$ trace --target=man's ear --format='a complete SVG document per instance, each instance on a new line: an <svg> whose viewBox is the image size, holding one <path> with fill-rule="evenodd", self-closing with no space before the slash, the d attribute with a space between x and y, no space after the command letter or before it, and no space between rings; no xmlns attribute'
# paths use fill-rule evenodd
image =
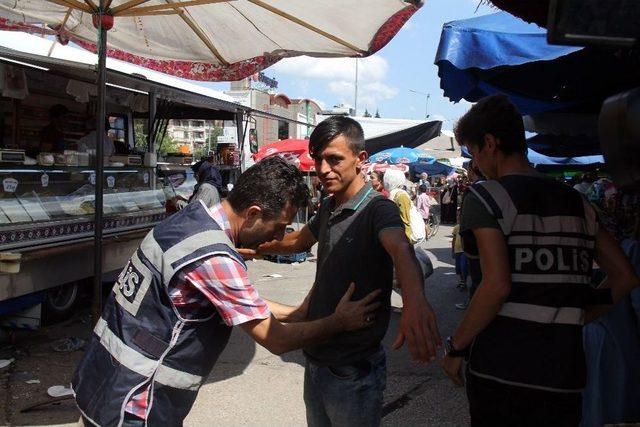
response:
<svg viewBox="0 0 640 427"><path fill-rule="evenodd" d="M245 209L244 213L245 221L246 222L248 226L252 226L255 222L257 219L261 218L262 214L262 210L259 206L255 205L253 205Z"/></svg>
<svg viewBox="0 0 640 427"><path fill-rule="evenodd" d="M360 151L357 156L357 161L356 166L358 170L358 172L360 172L362 165L367 159L369 157L367 152L363 150L364 151Z"/></svg>
<svg viewBox="0 0 640 427"><path fill-rule="evenodd" d="M488 133L486 134L485 134L483 138L484 142L484 148L486 148L492 151L498 148L499 144L497 139L496 139L494 135Z"/></svg>

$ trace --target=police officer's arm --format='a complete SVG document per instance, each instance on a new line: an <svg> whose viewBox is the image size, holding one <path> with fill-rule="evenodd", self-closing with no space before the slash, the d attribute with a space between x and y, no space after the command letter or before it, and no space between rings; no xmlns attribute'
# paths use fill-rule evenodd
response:
<svg viewBox="0 0 640 427"><path fill-rule="evenodd" d="M395 267L398 281L401 285L402 290L403 308L397 336L392 346L396 349L400 348L405 341L412 356L415 360L423 363L435 360L436 350L441 341L435 315L424 295L421 270L412 245L409 242L403 230L399 228L388 228L380 232L379 237L380 242L392 259Z"/></svg>
<svg viewBox="0 0 640 427"><path fill-rule="evenodd" d="M355 301L350 300L356 286L352 283L340 301L334 313L327 317L313 321L287 324L281 323L272 316L266 319L249 321L240 325L256 342L275 354L280 354L312 345L327 339L336 333L364 328L372 324L370 314L380 307L380 302L374 302L381 291L377 290L369 294L361 300Z"/></svg>
<svg viewBox="0 0 640 427"><path fill-rule="evenodd" d="M595 260L600 267L606 274L606 278L599 287L602 289L611 288L611 296L614 304L633 290L635 287L640 286L640 279L636 275L628 259L613 236L604 229L601 226L596 235L595 246ZM588 306L585 321L587 322L591 321L604 314L613 306L611 305Z"/></svg>
<svg viewBox="0 0 640 427"><path fill-rule="evenodd" d="M271 312L278 321L288 323L301 322L307 319L308 306L311 293L310 291L303 301L299 306L292 306L283 304L263 298Z"/></svg>
<svg viewBox="0 0 640 427"><path fill-rule="evenodd" d="M300 230L285 234L284 238L280 241L275 240L263 244L259 246L258 250L244 249L237 250L245 257L260 255L267 255L271 254L276 255L282 255L299 253L308 251L317 242L307 224Z"/></svg>
<svg viewBox="0 0 640 427"><path fill-rule="evenodd" d="M468 307L462 320L453 336L454 348L461 349L468 347L472 341L495 317L500 310L504 302L509 295L511 289L510 266L507 245L501 231L494 228L479 228L473 230L479 253L482 275L482 279Z"/></svg>

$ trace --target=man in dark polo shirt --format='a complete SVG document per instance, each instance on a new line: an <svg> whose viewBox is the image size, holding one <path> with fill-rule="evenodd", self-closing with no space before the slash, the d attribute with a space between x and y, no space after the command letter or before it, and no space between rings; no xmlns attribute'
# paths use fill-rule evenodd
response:
<svg viewBox="0 0 640 427"><path fill-rule="evenodd" d="M435 360L436 351L440 338L434 314L424 295L422 275L411 244L406 237L397 207L373 189L362 177L361 166L366 157L362 127L349 117L335 116L320 123L310 137L310 152L315 161L316 170L326 192L333 195L324 199L318 213L299 231L288 234L281 242L270 242L259 247L258 252L265 254L283 254L307 251L318 241L318 258L315 284L303 305L309 320L323 317L333 312L340 298L351 283L356 283L355 300L379 288L382 305L371 319L372 327L358 332L340 334L322 344L304 348L307 359L304 390L308 425L313 426L379 426L386 378L385 352L380 345L389 324L391 292L394 266L402 288L403 308L398 334L393 346L396 350L406 341L414 359L424 363Z"/></svg>

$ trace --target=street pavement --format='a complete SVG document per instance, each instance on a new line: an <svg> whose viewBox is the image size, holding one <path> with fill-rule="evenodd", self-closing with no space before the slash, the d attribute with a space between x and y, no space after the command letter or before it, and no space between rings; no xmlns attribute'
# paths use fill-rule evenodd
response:
<svg viewBox="0 0 640 427"><path fill-rule="evenodd" d="M303 393L304 358L299 350L279 357L256 345L240 328L235 328L228 345L199 394L193 409L185 421L185 426L306 426ZM20 409L39 401L47 401L46 390L51 385L68 383L82 352L77 351L69 354L52 353L49 348L54 340L66 336L89 337L88 317L86 311L73 321L32 332L19 333L12 348L15 363L0 372L0 425L75 425L79 415L71 401L45 406L35 411L21 413ZM463 389L454 387L441 370L440 361L422 366L412 361L406 347L396 351L389 349L396 335L400 313L392 313L391 323L383 344L387 350L387 387L385 393L382 425L387 426L461 426L469 424L467 404ZM451 227L441 226L437 235L425 244L434 265L434 274L428 279L427 296L436 313L443 338L453 331L462 314L453 304L464 300L465 294L456 289L457 278L451 257ZM262 260L248 262L250 276L261 295L266 298L293 305L303 301L313 281L316 265L312 259L299 264L278 264ZM394 306L401 307L401 297L395 293L391 298ZM41 383L25 383L30 378L37 378Z"/></svg>

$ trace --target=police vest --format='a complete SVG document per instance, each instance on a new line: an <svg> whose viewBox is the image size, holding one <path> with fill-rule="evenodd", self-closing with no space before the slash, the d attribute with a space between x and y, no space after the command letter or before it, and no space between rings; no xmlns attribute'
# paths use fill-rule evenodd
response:
<svg viewBox="0 0 640 427"><path fill-rule="evenodd" d="M471 374L505 384L552 392L577 393L584 388L586 371L582 343L582 329L586 305L591 294L590 286L597 224L595 212L583 196L569 187L545 177L510 175L499 179L474 184L470 190L497 220L507 243L511 273L511 292L495 319L477 336L472 345L469 366Z"/></svg>
<svg viewBox="0 0 640 427"><path fill-rule="evenodd" d="M86 352L75 373L72 384L77 404L83 415L98 425L114 426L122 424L126 405L132 397L150 385L147 423L151 425L180 426L195 400L199 388L227 343L231 331L213 307L207 314L194 319L184 319L170 300L167 286L178 271L188 265L204 258L219 255L230 256L246 267L227 235L213 219L201 203L193 203L156 226L144 239L119 276L104 308Z"/></svg>

